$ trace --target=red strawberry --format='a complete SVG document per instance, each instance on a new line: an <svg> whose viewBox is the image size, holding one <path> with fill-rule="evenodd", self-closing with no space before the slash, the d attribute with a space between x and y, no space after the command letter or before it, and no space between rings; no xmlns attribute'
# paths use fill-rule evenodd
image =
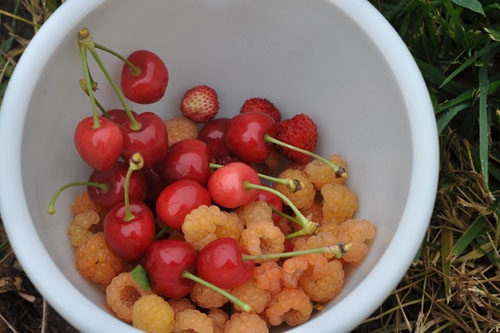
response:
<svg viewBox="0 0 500 333"><path fill-rule="evenodd" d="M187 91L184 96L181 102L181 110L184 116L196 122L206 123L213 119L217 113L219 108L219 102L215 90L207 86L203 85L201 86L197 86Z"/></svg>
<svg viewBox="0 0 500 333"><path fill-rule="evenodd" d="M247 100L246 100L241 109L240 113L256 111L265 113L269 115L278 123L281 121L281 113L272 103L266 99L262 98L252 98Z"/></svg>
<svg viewBox="0 0 500 333"><path fill-rule="evenodd" d="M313 152L316 146L318 136L317 127L311 118L304 114L297 114L293 118L285 120L279 124L276 138L279 140L299 148ZM298 163L306 163L310 161L311 157L307 155L276 145L275 148L289 159Z"/></svg>

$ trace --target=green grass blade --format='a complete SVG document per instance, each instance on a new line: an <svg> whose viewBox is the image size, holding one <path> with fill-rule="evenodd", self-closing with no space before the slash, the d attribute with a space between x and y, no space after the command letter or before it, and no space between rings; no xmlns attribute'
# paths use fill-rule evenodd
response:
<svg viewBox="0 0 500 333"><path fill-rule="evenodd" d="M447 78L441 73L441 71L434 66L423 61L415 57L415 60L423 76L428 80L434 84L438 86ZM447 85L442 88L442 90L455 95L461 94L466 88L459 84L451 80Z"/></svg>
<svg viewBox="0 0 500 333"><path fill-rule="evenodd" d="M480 14L484 16L485 16L485 13L481 3L477 0L452 0L452 2L459 6L463 7Z"/></svg>
<svg viewBox="0 0 500 333"><path fill-rule="evenodd" d="M485 185L489 191L488 172L489 135L490 125L490 121L488 116L487 107L487 95L489 87L488 71L489 61L489 56L488 60L484 62L484 65L480 68L479 73L479 142L480 162Z"/></svg>
<svg viewBox="0 0 500 333"><path fill-rule="evenodd" d="M467 44L465 40L464 29L460 20L458 12L460 12L453 7L451 0L443 0L443 4L447 11L450 16L451 23L453 24L449 25L450 32L450 37L454 39L462 48L466 48Z"/></svg>
<svg viewBox="0 0 500 333"><path fill-rule="evenodd" d="M453 247L453 231L445 227L442 229L441 240L441 253L442 271L444 275L443 280L445 288L446 297L449 298L450 296L450 279L451 261L449 260L449 256Z"/></svg>
<svg viewBox="0 0 500 333"><path fill-rule="evenodd" d="M497 42L500 41L500 29L484 28L484 29L488 34L492 40L497 41Z"/></svg>
<svg viewBox="0 0 500 333"><path fill-rule="evenodd" d="M473 241L482 234L487 231L487 222L483 217L479 217L476 221L469 226L469 227L456 242L451 252L450 261L455 261L471 243Z"/></svg>
<svg viewBox="0 0 500 333"><path fill-rule="evenodd" d="M453 99L437 107L435 113L438 114L454 106L466 101L473 99L475 96L475 90L471 89L469 89ZM500 80L497 81L491 82L490 82L488 91L488 95L495 94L500 87Z"/></svg>
<svg viewBox="0 0 500 333"><path fill-rule="evenodd" d="M437 121L438 131L438 135L439 133L440 135L443 130L454 117L461 111L471 106L470 102L466 102L453 107L438 116Z"/></svg>

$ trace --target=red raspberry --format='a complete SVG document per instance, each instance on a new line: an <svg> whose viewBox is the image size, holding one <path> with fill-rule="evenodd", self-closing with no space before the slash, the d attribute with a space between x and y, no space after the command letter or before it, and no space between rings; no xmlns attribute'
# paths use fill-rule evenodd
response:
<svg viewBox="0 0 500 333"><path fill-rule="evenodd" d="M278 124L281 120L281 114L279 110L275 107L273 103L272 103L266 99L262 98L251 98L246 100L241 109L240 113L248 112L252 112L256 111L265 113L271 116Z"/></svg>
<svg viewBox="0 0 500 333"><path fill-rule="evenodd" d="M196 122L206 123L213 119L219 110L219 104L217 95L214 89L203 84L202 86L197 86L187 91L181 101L181 111L186 117Z"/></svg>
<svg viewBox="0 0 500 333"><path fill-rule="evenodd" d="M237 162L241 161L237 158L232 156L224 155L226 156L222 156L215 158L216 165L217 164L224 165L226 165L230 163Z"/></svg>
<svg viewBox="0 0 500 333"><path fill-rule="evenodd" d="M283 142L308 151L313 152L316 146L318 138L317 126L306 114L298 114L292 118L285 120L279 124L278 128L277 139ZM306 163L312 160L310 156L276 145L275 144L276 149L291 160L300 163Z"/></svg>

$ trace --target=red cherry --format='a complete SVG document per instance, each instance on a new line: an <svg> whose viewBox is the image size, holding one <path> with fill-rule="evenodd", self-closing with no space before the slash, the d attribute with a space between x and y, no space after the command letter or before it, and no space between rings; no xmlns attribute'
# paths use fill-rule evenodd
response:
<svg viewBox="0 0 500 333"><path fill-rule="evenodd" d="M208 190L195 181L189 180L179 180L166 187L160 194L156 203L156 211L161 220L167 225L176 229L181 229L185 216L191 212L194 209L202 205L210 206L211 202L211 198Z"/></svg>
<svg viewBox="0 0 500 333"><path fill-rule="evenodd" d="M210 164L212 157L208 146L200 140L189 139L180 141L170 146L169 150L163 162L161 172L164 179L169 183L179 180L187 179L197 181L202 185L206 185L211 173Z"/></svg>
<svg viewBox="0 0 500 333"><path fill-rule="evenodd" d="M197 253L195 249L187 242L175 240L160 240L151 244L147 251L145 258L145 270L147 271L153 290L158 294L170 298L178 298L186 296L192 289L194 282L188 279L182 278L183 271L194 272L195 264Z"/></svg>
<svg viewBox="0 0 500 333"><path fill-rule="evenodd" d="M212 155L215 159L225 156L229 156L230 154L229 150L226 146L224 140L224 135L226 127L229 121L229 118L218 118L209 122L203 126L198 134L198 139L206 143L211 151Z"/></svg>
<svg viewBox="0 0 500 333"><path fill-rule="evenodd" d="M246 112L241 113L234 117L228 122L224 136L225 144L232 153L243 161L249 163L256 163L264 161L269 155L273 147L273 145L264 141L264 135L268 134L273 137L276 135L278 126L272 117L262 112Z"/></svg>
<svg viewBox="0 0 500 333"><path fill-rule="evenodd" d="M125 110L119 109L114 109L107 111L107 112L111 119L114 123L120 126L123 126L129 119L129 118ZM131 111L131 112L135 118L137 114L137 113L133 111Z"/></svg>
<svg viewBox="0 0 500 333"><path fill-rule="evenodd" d="M283 211L283 207L281 199L276 195L270 192L262 190L260 190L258 195L256 199L258 201L262 201L273 205L274 209L275 209L281 212ZM272 217L273 221L276 223L280 220L281 216L273 212Z"/></svg>
<svg viewBox="0 0 500 333"><path fill-rule="evenodd" d="M156 102L163 97L168 83L169 74L166 66L162 60L153 52L145 50L139 50L132 53L127 59L134 65L140 69L140 74L135 74L132 68L125 64L122 69L121 80L121 87L124 94L131 101L142 104L148 104Z"/></svg>
<svg viewBox="0 0 500 333"><path fill-rule="evenodd" d="M106 192L96 186L87 186L87 191L90 197L95 203L101 207L108 209L112 208L124 200L125 181L127 172L129 168L128 164L124 162L118 162L113 168L107 171L93 171L89 179L89 182L108 184L110 189ZM146 182L144 178L141 174L135 172L131 174L129 189L129 194L130 200L142 201L146 198L147 188Z"/></svg>
<svg viewBox="0 0 500 333"><path fill-rule="evenodd" d="M200 277L211 283L216 285L221 288L230 289L240 286L247 282L253 275L255 265L253 260L243 261L242 256L242 250L238 242L231 238L219 238L206 245L200 252L196 261L196 267Z"/></svg>
<svg viewBox="0 0 500 333"><path fill-rule="evenodd" d="M161 163L151 168L142 168L139 172L143 176L146 181L148 189L147 191L146 198L147 202L151 204L154 208L158 197L161 192L168 184L161 175Z"/></svg>
<svg viewBox="0 0 500 333"><path fill-rule="evenodd" d="M254 189L246 190L243 183L247 181L250 183L260 185L260 180L255 170L246 164L241 162L235 162L226 165L222 168L218 169L211 175L207 186L213 201L219 205L228 208L235 208L249 203L255 200L259 193L259 190Z"/></svg>
<svg viewBox="0 0 500 333"><path fill-rule="evenodd" d="M153 113L149 112L145 112L136 116L135 119L143 126L138 130L134 130L130 128L130 119L121 127L123 134L123 147L121 156L124 160L128 160L134 153L138 152L144 157L144 168L150 168L160 163L164 158L168 149L168 137L165 125L160 117Z"/></svg>
<svg viewBox="0 0 500 333"><path fill-rule="evenodd" d="M118 204L108 212L104 220L104 236L107 244L114 253L125 260L130 261L136 261L143 257L149 245L153 243L155 235L155 226L154 217L147 205L139 201L130 202L130 210L134 217L131 221L125 221L126 211L125 203Z"/></svg>
<svg viewBox="0 0 500 333"><path fill-rule="evenodd" d="M118 126L111 121L104 117L99 117L100 128L93 128L94 121L93 117L87 117L79 122L75 131L74 138L74 143L77 150L84 161L93 168L102 171L109 170L114 166L120 156L123 144L123 136Z"/></svg>

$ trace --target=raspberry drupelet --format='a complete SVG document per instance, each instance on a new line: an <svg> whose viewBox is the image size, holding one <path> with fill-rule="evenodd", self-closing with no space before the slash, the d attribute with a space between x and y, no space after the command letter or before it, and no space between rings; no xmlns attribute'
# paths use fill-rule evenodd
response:
<svg viewBox="0 0 500 333"><path fill-rule="evenodd" d="M271 294L269 291L262 289L257 286L256 280L252 278L247 282L241 286L236 288L231 291L232 295L238 298L251 306L250 313L256 313L258 314L263 312L271 299ZM236 311L242 311L242 309L236 305L234 307Z"/></svg>
<svg viewBox="0 0 500 333"><path fill-rule="evenodd" d="M169 146L180 141L187 139L196 139L198 134L198 130L197 126L194 122L184 116L180 116L175 118L170 119L164 122L167 129L168 137L168 142Z"/></svg>
<svg viewBox="0 0 500 333"><path fill-rule="evenodd" d="M214 326L214 333L224 333L227 321L229 320L229 318L228 314L220 309L219 309L214 308L210 309L207 315L212 321Z"/></svg>
<svg viewBox="0 0 500 333"><path fill-rule="evenodd" d="M353 217L358 207L358 203L357 196L345 186L340 184L327 184L322 187L321 192L323 199L323 216L326 221L332 223L339 223L344 221Z"/></svg>
<svg viewBox="0 0 500 333"><path fill-rule="evenodd" d="M299 285L310 298L313 301L322 303L331 300L339 293L343 286L344 280L344 273L341 262L337 260L329 261L325 266L310 266L301 277L299 281Z"/></svg>
<svg viewBox="0 0 500 333"><path fill-rule="evenodd" d="M316 192L312 184L307 177L305 173L299 170L290 169L282 172L279 176L279 178L288 179L294 179L298 180L301 184L301 189L293 193L289 191L288 187L277 183L274 184L274 188L290 199L295 206L299 209L309 208L313 205Z"/></svg>
<svg viewBox="0 0 500 333"><path fill-rule="evenodd" d="M98 213L92 210L87 211L82 213L77 214L71 222L68 228L68 234L71 243L74 248L78 247L83 241L87 237L93 233L90 230L92 226L97 225L100 221L100 217Z"/></svg>
<svg viewBox="0 0 500 333"><path fill-rule="evenodd" d="M191 292L190 296L192 301L196 303L199 307L208 309L213 308L217 308L222 306L228 302L228 300L226 297L210 288L209 288L198 283L195 283Z"/></svg>
<svg viewBox="0 0 500 333"><path fill-rule="evenodd" d="M159 296L152 294L143 296L137 301L135 303L133 307L133 326L143 331L150 333L165 333L172 332L174 325L174 312L170 306L169 303Z"/></svg>
<svg viewBox="0 0 500 333"><path fill-rule="evenodd" d="M369 220L357 219L355 220L349 220L339 225L334 231L333 236L337 242L342 242L345 244L350 243L351 245L350 249L342 259L347 262L358 264L362 262L368 253L368 247L364 242L375 237L376 231L376 227Z"/></svg>
<svg viewBox="0 0 500 333"><path fill-rule="evenodd" d="M322 205L314 200L313 205L308 208L305 208L300 210L302 214L310 220L317 222L321 224L323 220Z"/></svg>
<svg viewBox="0 0 500 333"><path fill-rule="evenodd" d="M279 325L284 321L291 326L295 326L303 323L309 319L313 309L312 303L306 293L301 289L283 289L272 301L271 305L266 309L265 313L268 318L271 325L275 326Z"/></svg>
<svg viewBox="0 0 500 333"><path fill-rule="evenodd" d="M217 238L226 237L230 237L238 240L243 229L243 225L235 215L223 212L216 206L207 206L203 205L191 211L185 218L182 228L186 241L192 245L196 250L200 250L206 245Z"/></svg>
<svg viewBox="0 0 500 333"><path fill-rule="evenodd" d="M185 298L174 298L168 300L169 305L170 305L174 312L176 314L185 310L190 309L196 309L196 306L189 301L189 299Z"/></svg>
<svg viewBox="0 0 500 333"><path fill-rule="evenodd" d="M272 210L266 202L260 201L254 201L250 203L241 207L236 211L240 220L242 221L245 226L247 226L252 223L257 222L261 222L265 221L268 222L272 222Z"/></svg>
<svg viewBox="0 0 500 333"><path fill-rule="evenodd" d="M121 272L122 266L122 260L115 255L108 247L105 242L103 233L99 232L88 236L77 249L76 252L75 264L77 269L83 277L88 278L100 284L108 284L117 275Z"/></svg>
<svg viewBox="0 0 500 333"><path fill-rule="evenodd" d="M279 228L271 222L256 222L249 225L243 230L240 243L249 253L251 255L259 255L275 253L282 253L284 249L284 245L285 237ZM267 261L277 261L277 258L273 259L267 259ZM263 260L256 260L257 263L263 262Z"/></svg>
<svg viewBox="0 0 500 333"><path fill-rule="evenodd" d="M319 190L326 184L330 183L343 184L345 183L346 178L342 177L336 177L336 176L332 168L320 160L314 159L305 166L305 172L316 189ZM331 155L329 159L332 163L341 167L347 172L347 165L344 159L339 155L335 154Z"/></svg>
<svg viewBox="0 0 500 333"><path fill-rule="evenodd" d="M283 274L282 268L277 263L273 262L267 262L255 267L254 274L254 278L258 287L261 289L268 290L273 296L281 291L281 278Z"/></svg>
<svg viewBox="0 0 500 333"><path fill-rule="evenodd" d="M116 315L119 318L130 323L132 322L134 303L143 296L151 294L152 293L146 291L134 281L130 272L125 272L114 277L106 289L106 301L108 305Z"/></svg>
<svg viewBox="0 0 500 333"><path fill-rule="evenodd" d="M269 332L266 322L259 316L255 314L245 313L234 313L231 318L227 323L224 333L265 333Z"/></svg>
<svg viewBox="0 0 500 333"><path fill-rule="evenodd" d="M175 322L173 332L178 333L184 332L203 333L214 333L214 325L211 319L204 313L197 310L187 309L186 310L179 312L175 314Z"/></svg>
<svg viewBox="0 0 500 333"><path fill-rule="evenodd" d="M92 210L97 212L103 219L106 214L106 211L95 203L89 196L87 191L84 191L74 199L71 209L73 214L76 215L83 213L89 210Z"/></svg>

